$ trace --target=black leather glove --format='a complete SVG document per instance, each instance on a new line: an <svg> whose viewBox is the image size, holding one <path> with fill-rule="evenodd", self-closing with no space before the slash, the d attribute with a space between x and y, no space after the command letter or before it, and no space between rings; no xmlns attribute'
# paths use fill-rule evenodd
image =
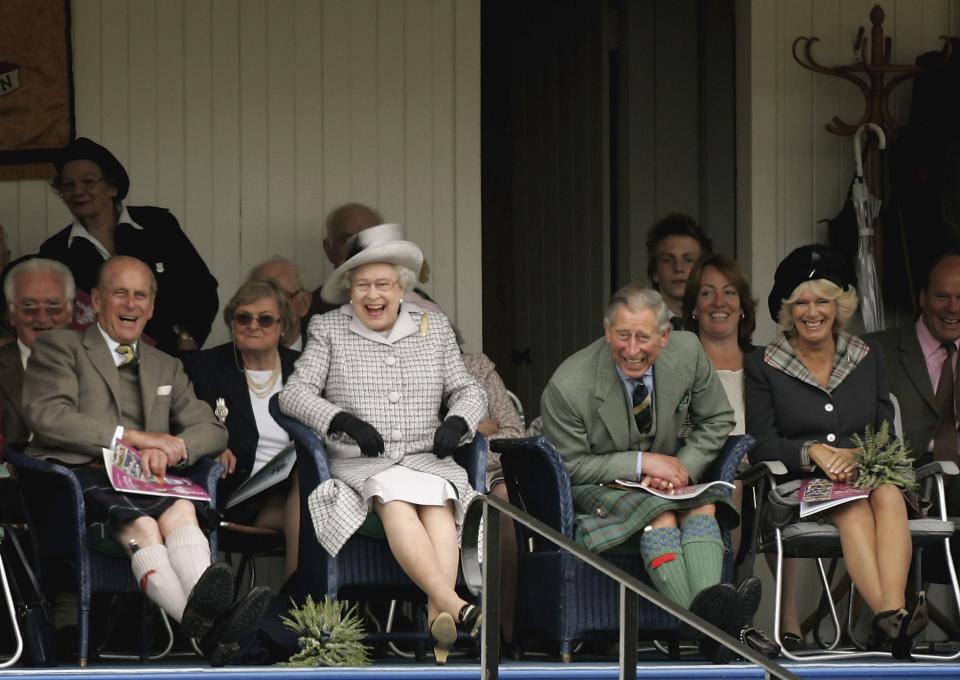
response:
<svg viewBox="0 0 960 680"><path fill-rule="evenodd" d="M332 420L327 433L343 432L356 441L363 455L369 457L376 457L384 452L384 443L381 434L371 425L365 421L345 411L341 411Z"/></svg>
<svg viewBox="0 0 960 680"><path fill-rule="evenodd" d="M454 453L462 437L468 430L468 426L465 420L459 416L452 416L445 419L434 435L433 452L440 459L447 457Z"/></svg>

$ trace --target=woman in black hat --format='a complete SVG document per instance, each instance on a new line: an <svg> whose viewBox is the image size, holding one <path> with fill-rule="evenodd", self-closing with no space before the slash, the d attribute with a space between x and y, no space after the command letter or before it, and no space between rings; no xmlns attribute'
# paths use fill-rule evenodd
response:
<svg viewBox="0 0 960 680"><path fill-rule="evenodd" d="M838 252L816 244L795 249L778 266L768 304L771 317L778 323L783 335L763 350L745 357L747 431L758 440L750 460L779 460L785 464L792 478L825 477L832 481L853 483L857 476L856 449L851 436L894 421L894 410L888 391L885 363L880 349L842 331L859 304L850 267ZM839 530L846 568L858 590L875 615L872 624L875 646L889 647L897 658L909 657L912 640L928 622L925 598L921 594L908 612L904 596L912 550L904 498L900 487L888 484L871 491L869 495L822 512Z"/></svg>
<svg viewBox="0 0 960 680"><path fill-rule="evenodd" d="M94 287L100 264L110 256L119 254L133 256L145 262L153 271L158 287L154 314L144 333L154 340L158 348L171 353L199 348L207 337L218 309L217 282L169 210L155 207L126 207L123 203L131 183L123 166L108 149L82 136L62 149L55 162L56 175L51 183L75 219L71 224L45 241L39 249L40 256L62 261L72 270L79 291L89 292Z"/></svg>

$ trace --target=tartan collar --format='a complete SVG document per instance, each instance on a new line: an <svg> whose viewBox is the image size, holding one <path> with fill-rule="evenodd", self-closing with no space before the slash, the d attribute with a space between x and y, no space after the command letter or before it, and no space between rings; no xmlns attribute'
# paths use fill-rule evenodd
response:
<svg viewBox="0 0 960 680"><path fill-rule="evenodd" d="M841 331L837 336L831 374L825 391L831 392L844 381L869 353L869 346L861 339ZM764 362L782 371L788 375L818 388L823 389L799 358L785 335L781 335L777 340L766 347L764 351Z"/></svg>

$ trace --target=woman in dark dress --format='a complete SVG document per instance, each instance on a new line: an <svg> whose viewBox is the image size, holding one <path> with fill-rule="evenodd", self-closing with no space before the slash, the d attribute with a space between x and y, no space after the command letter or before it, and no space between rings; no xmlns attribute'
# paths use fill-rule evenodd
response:
<svg viewBox="0 0 960 680"><path fill-rule="evenodd" d="M74 218L72 223L43 242L39 250L39 256L62 261L73 273L81 304L94 287L100 265L112 255L129 255L146 262L158 283L153 317L146 325L145 332L158 348L171 354L200 348L208 336L218 308L217 282L173 215L166 209L155 207L126 207L123 202L129 190L130 180L123 166L108 149L82 136L62 149L55 162L56 175L51 182Z"/></svg>
<svg viewBox="0 0 960 680"><path fill-rule="evenodd" d="M230 498L239 486L290 445L290 438L269 414L268 403L271 396L280 392L291 373L299 353L280 345L280 339L293 320L287 296L271 281L248 281L239 288L224 310L224 319L230 330L232 341L185 357L185 366L199 398L209 403L228 430L228 447L219 459L226 469L218 491L220 507L227 520L259 527L283 530L286 543L285 574L288 578L297 568L299 527L299 493L295 468L286 481L270 487L227 509Z"/></svg>

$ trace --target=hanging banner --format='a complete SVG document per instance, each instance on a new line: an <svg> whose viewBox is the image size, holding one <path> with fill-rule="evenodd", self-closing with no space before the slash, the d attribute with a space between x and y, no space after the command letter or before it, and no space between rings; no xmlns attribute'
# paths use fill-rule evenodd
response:
<svg viewBox="0 0 960 680"><path fill-rule="evenodd" d="M0 128L0 179L46 178L52 176L51 161L56 150L68 144L75 137L70 31L70 15L69 0L3 0L0 4Z"/></svg>

